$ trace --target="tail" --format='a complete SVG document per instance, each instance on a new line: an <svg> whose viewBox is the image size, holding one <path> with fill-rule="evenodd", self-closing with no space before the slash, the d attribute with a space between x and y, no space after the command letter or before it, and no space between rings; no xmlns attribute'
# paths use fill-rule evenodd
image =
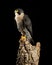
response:
<svg viewBox="0 0 52 65"><path fill-rule="evenodd" d="M26 28L24 28L23 33L25 36L26 34L26 37L29 42L34 44L34 41L31 34L30 33Z"/></svg>

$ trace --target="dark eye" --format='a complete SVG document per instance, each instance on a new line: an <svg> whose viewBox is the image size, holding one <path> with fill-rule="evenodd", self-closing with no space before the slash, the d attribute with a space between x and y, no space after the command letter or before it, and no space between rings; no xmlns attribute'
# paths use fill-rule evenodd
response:
<svg viewBox="0 0 52 65"><path fill-rule="evenodd" d="M19 14L20 16L20 12L16 12Z"/></svg>

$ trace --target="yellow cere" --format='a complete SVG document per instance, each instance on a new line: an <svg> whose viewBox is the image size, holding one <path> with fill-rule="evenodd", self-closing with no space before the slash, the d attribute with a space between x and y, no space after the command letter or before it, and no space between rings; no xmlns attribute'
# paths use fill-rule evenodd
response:
<svg viewBox="0 0 52 65"><path fill-rule="evenodd" d="M18 12L18 9L17 9L13 12Z"/></svg>

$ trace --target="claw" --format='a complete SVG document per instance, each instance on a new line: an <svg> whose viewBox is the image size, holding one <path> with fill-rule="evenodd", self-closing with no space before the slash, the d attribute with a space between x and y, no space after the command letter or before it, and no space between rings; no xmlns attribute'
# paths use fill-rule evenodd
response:
<svg viewBox="0 0 52 65"><path fill-rule="evenodd" d="M21 41L26 41L26 36L21 36Z"/></svg>

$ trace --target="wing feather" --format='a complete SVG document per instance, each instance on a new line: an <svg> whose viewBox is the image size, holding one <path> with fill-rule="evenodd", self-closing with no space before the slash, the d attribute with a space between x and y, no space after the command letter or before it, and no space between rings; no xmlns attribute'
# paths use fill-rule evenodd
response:
<svg viewBox="0 0 52 65"><path fill-rule="evenodd" d="M31 36L33 34L32 29L32 24L30 19L27 14L26 16L25 14L24 23L24 24L29 32L30 32Z"/></svg>

